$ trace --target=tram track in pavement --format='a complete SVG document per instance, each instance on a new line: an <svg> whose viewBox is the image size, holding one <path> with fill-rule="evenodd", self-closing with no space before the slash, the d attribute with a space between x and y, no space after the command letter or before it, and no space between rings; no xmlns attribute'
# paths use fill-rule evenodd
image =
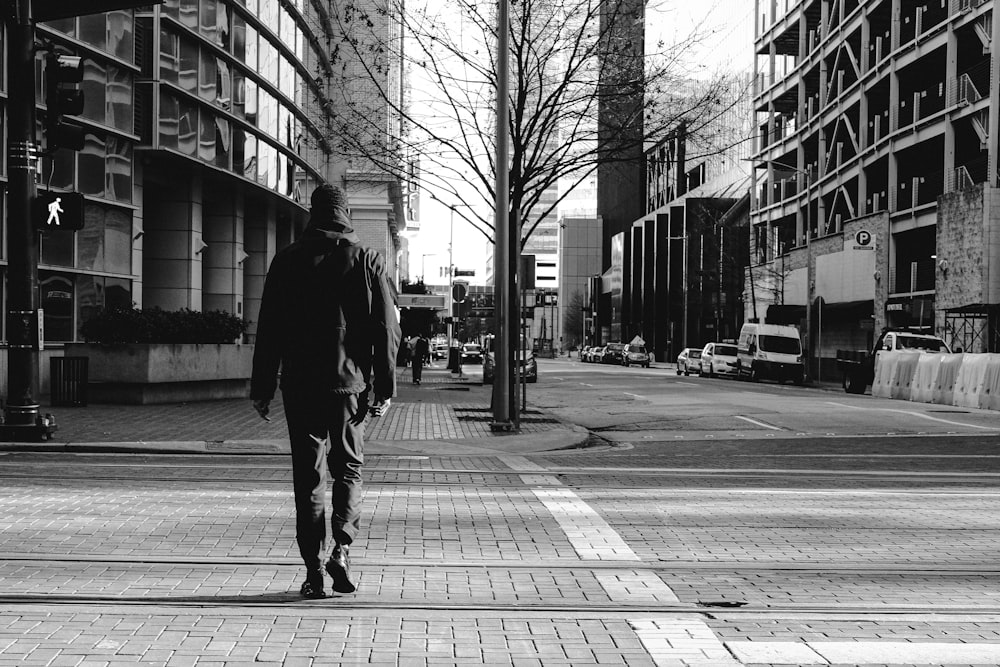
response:
<svg viewBox="0 0 1000 667"><path fill-rule="evenodd" d="M592 489L603 478L628 475L630 489L663 488L663 484L653 484L652 480L770 480L794 478L803 482L826 481L862 483L866 486L855 489L858 493L872 492L871 485L913 483L938 485L933 489L909 488L887 488L885 493L940 493L942 484L969 487L969 493L990 495L991 488L1000 495L1000 472L968 470L929 471L925 470L867 470L848 468L820 469L816 465L818 457L811 457L807 468L763 466L757 467L702 467L693 462L690 466L655 467L611 466L551 466L541 470L488 470L469 468L369 468L364 472L367 485L405 486L410 485L451 487L485 483L500 487L524 487L524 477L531 478L533 485L545 485L544 477L556 479L560 485ZM39 463L23 463L0 460L0 479L44 482L79 481L81 466L91 470L86 476L86 481L101 482L139 481L162 483L252 483L266 485L285 485L291 482L291 472L288 466L173 464L100 463L84 461ZM982 457L968 456L956 461L972 466ZM275 474L271 478L249 475L253 472ZM440 480L441 476L462 476L462 479ZM172 475L154 473L166 470L179 471ZM204 475L182 473L197 470L204 471ZM245 476L219 472L248 472ZM787 458L776 455L764 459ZM804 460L800 457L786 457L794 460ZM648 486L638 480L649 480Z"/></svg>
<svg viewBox="0 0 1000 667"><path fill-rule="evenodd" d="M698 562L670 563L645 561L585 562L580 560L474 561L418 559L362 558L357 566L361 578L360 595L335 598L339 609L376 609L454 611L594 613L625 614L709 614L720 613L815 614L958 615L1000 618L1000 600L979 590L997 590L1000 570L995 564L891 564ZM41 558L34 554L0 553L0 580L8 569L30 585L37 576L41 589L57 578L59 588L73 588L73 573L78 571L82 588L93 587L96 580L116 593L0 591L0 604L9 609L25 605L158 605L212 607L259 607L274 604L311 605L294 591L302 565L292 558L130 557L54 555ZM578 597L562 600L551 590L544 594L530 591L498 593L499 600L484 600L473 587L422 594L424 583L448 581L482 581L494 576L498 579L558 581L576 596L581 588L591 590L585 601ZM659 583L683 582L693 588L682 588L678 597L653 601L641 597L629 603L603 598L603 580L625 573L636 580L651 576ZM775 583L798 578L818 587L845 587L846 581L862 587L881 581L884 595L874 596L877 602L863 602L863 596L840 593L838 604L817 602L811 593L802 595L803 603L780 600L797 594L774 592ZM215 581L213 588L224 587L229 578L244 582L236 593L224 590L202 593L164 593L161 589L182 576L197 582ZM949 602L926 603L890 601L892 589L886 582L900 586L910 597L921 598L920 590L947 590L957 598ZM415 586L406 600L403 590L381 583L385 578L403 577L405 572ZM720 577L742 593L722 592L710 586L697 587L697 581L710 582ZM274 576L265 586L249 583L248 572L266 571Z"/></svg>

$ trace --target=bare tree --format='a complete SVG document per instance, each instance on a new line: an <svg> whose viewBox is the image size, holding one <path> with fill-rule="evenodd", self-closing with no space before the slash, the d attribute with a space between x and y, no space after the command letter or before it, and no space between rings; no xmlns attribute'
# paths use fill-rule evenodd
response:
<svg viewBox="0 0 1000 667"><path fill-rule="evenodd" d="M727 75L706 76L687 58L701 38L697 31L674 43L648 48L620 39L630 25L643 20L642 4L631 0L520 0L511 3L510 146L510 207L521 216L521 245L543 219L555 213L560 201L597 169L598 163L622 159L684 122L691 134L706 134L729 103L729 90L740 83ZM332 0L332 20L341 37L330 57L341 80L331 82L339 97L333 105L335 140L342 155L362 157L370 164L398 178L409 178L410 156L419 156L421 186L445 201L461 202L454 212L492 239L492 222L475 219L474 209L491 209L495 198L496 2L471 0ZM598 146L597 109L600 105L629 111L610 121L628 129L627 140ZM384 115L370 113L372 99L389 107L404 129L399 140L385 141ZM401 67L413 93L407 98L383 85L388 69ZM601 68L638 73L634 76L605 76Z"/></svg>

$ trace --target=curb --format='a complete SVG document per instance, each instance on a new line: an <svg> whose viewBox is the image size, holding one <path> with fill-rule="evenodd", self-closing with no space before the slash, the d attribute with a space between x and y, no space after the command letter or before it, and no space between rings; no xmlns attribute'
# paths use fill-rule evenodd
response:
<svg viewBox="0 0 1000 667"><path fill-rule="evenodd" d="M586 443L591 440L590 431L575 425L529 434L498 435L485 438L433 439L417 440L368 440L365 445L367 455L374 456L398 453L434 455L502 455L566 451L577 451L590 448ZM0 454L22 452L84 454L145 454L285 456L288 452L287 440L233 440L229 441L154 441L41 443L31 442L0 443Z"/></svg>

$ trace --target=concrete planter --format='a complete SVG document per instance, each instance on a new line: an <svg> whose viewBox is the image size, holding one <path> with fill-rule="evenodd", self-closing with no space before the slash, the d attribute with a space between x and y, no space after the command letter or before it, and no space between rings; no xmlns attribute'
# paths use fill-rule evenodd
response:
<svg viewBox="0 0 1000 667"><path fill-rule="evenodd" d="M87 357L89 361L89 401L96 403L142 404L181 402L248 397L254 346L237 344L148 344L104 345L80 343L70 343L65 346L65 357Z"/></svg>

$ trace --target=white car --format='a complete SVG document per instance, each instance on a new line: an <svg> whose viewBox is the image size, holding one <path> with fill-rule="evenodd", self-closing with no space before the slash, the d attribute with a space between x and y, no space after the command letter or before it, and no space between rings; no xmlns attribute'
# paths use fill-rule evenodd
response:
<svg viewBox="0 0 1000 667"><path fill-rule="evenodd" d="M684 348L677 358L676 367L677 376L683 374L688 377L691 372L700 373L700 368L701 348Z"/></svg>
<svg viewBox="0 0 1000 667"><path fill-rule="evenodd" d="M714 377L718 375L728 375L735 376L737 372L737 346L733 344L715 342L706 344L702 350L700 362L700 376L705 377Z"/></svg>

